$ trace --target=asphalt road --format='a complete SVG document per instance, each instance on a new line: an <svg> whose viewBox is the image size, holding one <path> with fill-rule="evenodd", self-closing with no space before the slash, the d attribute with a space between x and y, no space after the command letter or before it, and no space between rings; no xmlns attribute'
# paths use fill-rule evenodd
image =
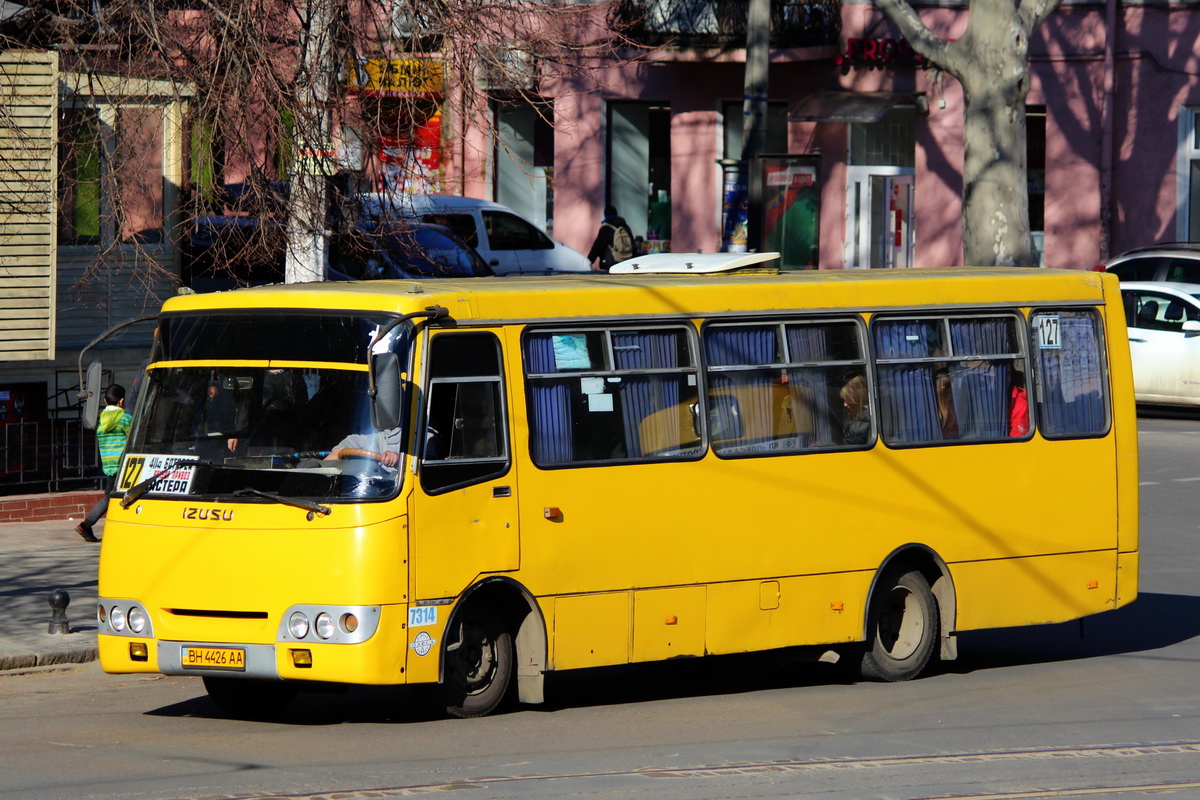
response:
<svg viewBox="0 0 1200 800"><path fill-rule="evenodd" d="M849 684L835 667L760 655L551 675L545 706L469 721L444 719L406 689L357 689L346 694L303 696L278 723L223 720L193 678L106 676L94 665L0 678L0 795L6 800L118 798L386 798L449 791L480 798L814 798L879 800L1200 797L1200 612L1198 486L1200 482L1200 418L1142 418L1142 592L1138 601L1125 609L1080 623L963 635L960 660L921 680L903 684Z"/></svg>

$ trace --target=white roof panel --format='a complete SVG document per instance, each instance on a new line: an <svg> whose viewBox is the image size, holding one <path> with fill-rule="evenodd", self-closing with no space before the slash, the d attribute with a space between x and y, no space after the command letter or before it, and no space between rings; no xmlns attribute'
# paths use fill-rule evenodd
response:
<svg viewBox="0 0 1200 800"><path fill-rule="evenodd" d="M719 253L657 253L639 256L617 263L610 268L609 272L613 274L691 274L723 272L756 265L780 258L779 252L748 253Z"/></svg>

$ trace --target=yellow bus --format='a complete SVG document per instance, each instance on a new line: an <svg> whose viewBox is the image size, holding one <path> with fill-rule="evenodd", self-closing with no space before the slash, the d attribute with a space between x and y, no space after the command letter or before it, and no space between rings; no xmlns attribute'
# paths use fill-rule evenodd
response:
<svg viewBox="0 0 1200 800"><path fill-rule="evenodd" d="M327 684L436 684L453 716L483 716L504 702L541 703L546 672L803 646L822 658L847 661L869 680L915 678L935 659L954 659L962 631L1061 622L1114 609L1135 600L1138 580L1138 492L1135 415L1125 321L1116 278L1091 271L928 269L769 274L756 255L640 258L609 275L284 285L172 298L164 306L103 538L99 577L99 651L104 671L200 676L216 705L236 716L279 712L301 690Z"/></svg>

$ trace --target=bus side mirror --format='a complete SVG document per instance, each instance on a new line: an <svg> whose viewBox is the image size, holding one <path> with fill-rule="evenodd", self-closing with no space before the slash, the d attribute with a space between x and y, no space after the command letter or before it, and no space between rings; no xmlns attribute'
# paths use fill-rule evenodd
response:
<svg viewBox="0 0 1200 800"><path fill-rule="evenodd" d="M87 366L86 379L80 395L83 401L82 420L83 427L88 430L94 430L97 426L101 393L102 365L98 360L94 360Z"/></svg>
<svg viewBox="0 0 1200 800"><path fill-rule="evenodd" d="M373 356L375 394L371 400L371 416L372 426L379 431L399 427L403 394L402 390L399 358L397 354L392 352L384 352Z"/></svg>

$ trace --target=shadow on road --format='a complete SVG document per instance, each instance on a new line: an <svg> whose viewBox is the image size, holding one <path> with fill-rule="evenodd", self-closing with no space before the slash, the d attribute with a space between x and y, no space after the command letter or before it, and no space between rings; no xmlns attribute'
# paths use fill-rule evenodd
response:
<svg viewBox="0 0 1200 800"><path fill-rule="evenodd" d="M1200 596L1142 593L1134 603L1113 612L1066 623L964 633L960 635L960 659L944 665L943 672L964 673L987 668L1154 651L1200 636Z"/></svg>
<svg viewBox="0 0 1200 800"><path fill-rule="evenodd" d="M845 684L854 680L847 666L813 662L808 651L784 650L551 673L546 677L546 704L522 708L537 713L568 709L764 691L809 686ZM1154 651L1200 636L1200 597L1164 594L1142 594L1136 602L1115 612L1069 623L961 633L959 660L934 666L930 674L963 674L1015 666ZM437 702L436 687L351 687L343 691L302 694L272 723L294 725L330 725L348 723L409 723L438 721L446 718ZM224 715L205 695L149 711L149 715L222 719Z"/></svg>

